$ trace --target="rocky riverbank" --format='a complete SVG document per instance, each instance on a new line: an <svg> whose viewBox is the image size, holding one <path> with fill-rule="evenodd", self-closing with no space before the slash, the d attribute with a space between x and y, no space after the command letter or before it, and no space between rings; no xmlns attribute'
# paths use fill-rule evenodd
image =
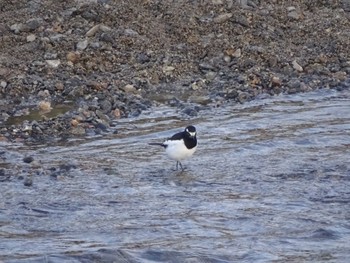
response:
<svg viewBox="0 0 350 263"><path fill-rule="evenodd" d="M160 103L182 108L185 114L192 116L200 109L197 105L217 106L228 101L244 102L259 97L290 93L305 92L321 88L350 88L350 4L347 0L291 1L218 0L196 1L145 0L129 1L95 0L58 1L4 1L0 2L0 136L0 140L34 142L97 134L105 132L118 132L116 119L140 115L142 111Z"/></svg>

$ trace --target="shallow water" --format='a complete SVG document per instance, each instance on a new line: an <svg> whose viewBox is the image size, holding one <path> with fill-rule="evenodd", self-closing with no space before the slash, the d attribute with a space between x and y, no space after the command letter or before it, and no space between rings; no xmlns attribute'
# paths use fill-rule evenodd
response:
<svg viewBox="0 0 350 263"><path fill-rule="evenodd" d="M70 142L59 146L44 146L2 145L0 149L5 174L12 173L10 179L0 182L1 193L0 206L0 261L9 262L296 262L347 262L350 252L350 91L321 90L317 92L259 100L241 105L228 105L215 109L201 111L197 119L191 121L198 129L199 147L193 158L182 163L188 168L182 173L174 171L175 163L167 158L160 148L148 146L148 142L167 137L190 123L170 108L162 107L143 114L136 119L122 120L116 124L121 134ZM34 185L27 187L22 183L30 173ZM29 165L22 162L23 156L33 156L35 161Z"/></svg>

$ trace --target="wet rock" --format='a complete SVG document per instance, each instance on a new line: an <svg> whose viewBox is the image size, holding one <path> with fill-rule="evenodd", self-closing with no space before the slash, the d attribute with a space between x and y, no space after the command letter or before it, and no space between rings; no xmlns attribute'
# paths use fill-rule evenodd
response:
<svg viewBox="0 0 350 263"><path fill-rule="evenodd" d="M63 163L65 164L61 164L60 163L59 168L61 171L66 171L66 172L71 170L73 169L77 169L77 165L74 163Z"/></svg>
<svg viewBox="0 0 350 263"><path fill-rule="evenodd" d="M29 187L33 185L33 180L31 176L29 176L25 178L23 182L24 186Z"/></svg>
<svg viewBox="0 0 350 263"><path fill-rule="evenodd" d="M73 127L71 130L71 134L74 135L84 135L85 133L85 129L81 126L76 126L78 127Z"/></svg>
<svg viewBox="0 0 350 263"><path fill-rule="evenodd" d="M109 113L112 109L112 103L108 100L104 100L99 103L100 105L101 110L105 113Z"/></svg>
<svg viewBox="0 0 350 263"><path fill-rule="evenodd" d="M212 100L209 96L190 96L188 100L193 103L204 105L206 105L213 101Z"/></svg>
<svg viewBox="0 0 350 263"><path fill-rule="evenodd" d="M277 86L281 86L282 84L282 82L280 78L276 76L273 76L271 79L271 86L274 86L272 87Z"/></svg>
<svg viewBox="0 0 350 263"><path fill-rule="evenodd" d="M243 103L251 99L251 95L247 92L238 92L238 94L237 98L238 102Z"/></svg>
<svg viewBox="0 0 350 263"><path fill-rule="evenodd" d="M31 156L27 156L23 158L23 162L28 163L30 163L34 161L34 158Z"/></svg>
<svg viewBox="0 0 350 263"><path fill-rule="evenodd" d="M100 122L95 125L95 130L96 134L101 134L101 132L106 132L108 131L108 127L104 124Z"/></svg>
<svg viewBox="0 0 350 263"><path fill-rule="evenodd" d="M116 119L122 118L121 117L121 111L118 109L116 109L112 111L112 116Z"/></svg>
<svg viewBox="0 0 350 263"><path fill-rule="evenodd" d="M0 169L0 182L8 181L10 179L10 175L5 173L5 170L4 169Z"/></svg>
<svg viewBox="0 0 350 263"><path fill-rule="evenodd" d="M186 107L181 111L182 113L192 117L194 117L198 116L198 112L196 108L192 106L188 106Z"/></svg>

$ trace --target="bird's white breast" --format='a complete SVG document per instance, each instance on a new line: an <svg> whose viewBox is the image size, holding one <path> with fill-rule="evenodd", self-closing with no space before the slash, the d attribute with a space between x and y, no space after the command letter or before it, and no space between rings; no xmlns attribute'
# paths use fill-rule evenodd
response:
<svg viewBox="0 0 350 263"><path fill-rule="evenodd" d="M165 150L169 157L177 161L180 161L185 159L193 155L193 154L196 150L197 146L191 149L188 149L185 145L183 140L168 140L163 143L167 146Z"/></svg>

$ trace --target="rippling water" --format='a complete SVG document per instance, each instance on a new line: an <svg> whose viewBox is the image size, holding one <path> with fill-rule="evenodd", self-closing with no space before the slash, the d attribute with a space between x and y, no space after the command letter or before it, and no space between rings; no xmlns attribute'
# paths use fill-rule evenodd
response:
<svg viewBox="0 0 350 263"><path fill-rule="evenodd" d="M198 129L199 147L193 158L183 162L187 170L181 173L174 171L175 163L165 156L161 149L148 146L148 142L167 137L191 123L178 115L173 109L162 107L131 120L123 120L116 123L121 135L111 135L104 138L70 142L60 146L44 146L2 145L0 158L6 174L12 174L11 179L0 182L1 195L0 206L0 261L9 262L295 262L347 262L350 253L350 91L321 90L312 93L264 99L241 105L227 105L213 110L203 110L198 118L191 121ZM33 156L35 161L28 165L21 161L24 156ZM27 188L23 183L29 173L34 184Z"/></svg>

